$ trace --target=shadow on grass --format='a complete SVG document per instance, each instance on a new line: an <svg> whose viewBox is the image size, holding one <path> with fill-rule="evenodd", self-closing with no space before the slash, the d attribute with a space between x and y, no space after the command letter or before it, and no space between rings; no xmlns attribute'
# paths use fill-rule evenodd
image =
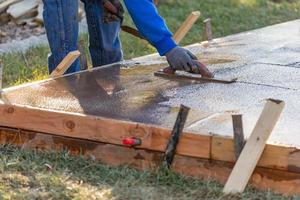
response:
<svg viewBox="0 0 300 200"><path fill-rule="evenodd" d="M0 146L0 168L1 172L0 179L0 193L4 198L21 199L291 199L294 197L286 197L275 194L269 191L263 192L248 188L242 195L222 195L222 186L216 182L199 180L177 174L167 170L158 170L155 172L140 171L126 167L110 167L94 160L71 156L66 152L59 153L24 150L10 146Z"/></svg>

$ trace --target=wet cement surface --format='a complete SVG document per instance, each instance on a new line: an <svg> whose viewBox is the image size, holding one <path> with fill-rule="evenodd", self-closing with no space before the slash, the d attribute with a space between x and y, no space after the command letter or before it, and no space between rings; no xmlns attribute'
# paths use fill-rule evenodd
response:
<svg viewBox="0 0 300 200"><path fill-rule="evenodd" d="M238 77L237 83L227 85L212 83L198 84L200 83L167 80L153 76L153 73L166 65L164 60L155 55L135 59L135 63L131 62L104 67L52 80L46 81L17 88L12 88L4 90L2 95L10 102L42 108L88 114L112 118L158 125L164 127L172 128L180 104L184 104L192 108L186 124L186 130L202 134L206 133L232 136L231 114L236 113L243 114L245 134L248 136L251 132L267 98L274 98L286 101L286 107L268 142L300 147L300 38L300 20L289 22L214 40L208 44L196 44L189 47L211 70L216 72L216 78L227 78Z"/></svg>

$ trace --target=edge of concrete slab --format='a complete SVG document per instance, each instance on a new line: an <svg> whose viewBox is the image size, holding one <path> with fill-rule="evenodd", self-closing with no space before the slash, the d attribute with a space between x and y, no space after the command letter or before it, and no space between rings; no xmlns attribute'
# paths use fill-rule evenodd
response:
<svg viewBox="0 0 300 200"><path fill-rule="evenodd" d="M51 110L34 108L27 106L0 104L0 126L33 131L62 136L123 146L122 139L134 137L141 139L141 144L135 148L153 151L164 152L171 134L171 130L153 125L112 119L96 116L67 112L63 112ZM181 137L177 149L176 154L183 156L222 161L235 163L234 143L232 138L217 136L201 133L196 134L185 132ZM271 169L276 169L289 172L300 173L300 149L289 147L274 145L267 145L259 162L258 166Z"/></svg>

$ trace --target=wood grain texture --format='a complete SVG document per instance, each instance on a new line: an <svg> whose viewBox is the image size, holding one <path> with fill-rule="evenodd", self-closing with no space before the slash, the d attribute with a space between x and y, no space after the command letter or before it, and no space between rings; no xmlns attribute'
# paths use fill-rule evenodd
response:
<svg viewBox="0 0 300 200"><path fill-rule="evenodd" d="M14 129L9 129L0 127L0 144L12 144L23 148L56 151L60 152L61 151L68 150L73 155L82 155L87 158L92 158L112 166L127 166L143 170L155 170L159 167L163 157L163 153L153 151L130 148L110 144L58 136L54 135ZM208 180L215 180L221 183L225 183L232 169L233 163L215 161L176 155L171 169L177 172L185 175ZM278 170L262 168L256 168L250 180L251 184L261 190L272 190L280 193L293 195L296 194L300 195L300 173L294 173Z"/></svg>
<svg viewBox="0 0 300 200"><path fill-rule="evenodd" d="M181 41L189 31L200 16L202 14L198 11L193 11L182 24L175 34L174 35L174 40L178 43L182 42Z"/></svg>
<svg viewBox="0 0 300 200"><path fill-rule="evenodd" d="M159 127L154 127L150 125L122 121L80 114L46 110L21 106L17 105L0 104L0 126L19 128L58 135L107 143L122 145L122 139L130 136L142 138L142 144L139 148L159 151L164 152L166 146L169 139L171 130L164 129ZM234 146L233 139L221 137L196 134L183 133L177 148L176 154L190 156L200 158L206 158L214 160L230 162L235 162L234 151ZM267 145L259 162L258 166L274 169L296 172L300 172L300 150L296 148L272 145Z"/></svg>
<svg viewBox="0 0 300 200"><path fill-rule="evenodd" d="M281 101L268 100L255 126L255 127L248 140L228 179L223 190L224 193L236 193L243 192L262 154L266 144L267 140L276 124L282 111L284 107L285 103Z"/></svg>
<svg viewBox="0 0 300 200"><path fill-rule="evenodd" d="M73 63L80 55L80 53L77 49L76 51L73 51L69 53L68 54L55 69L49 76L51 78L53 78L63 75Z"/></svg>
<svg viewBox="0 0 300 200"><path fill-rule="evenodd" d="M12 105L0 104L0 126L4 126L54 134L59 135L107 143L121 145L124 138L135 137L142 139L142 144L138 148L146 149L164 152L170 137L170 130L146 124L123 121L88 115L56 111L52 111L16 105ZM210 158L210 152L211 136L205 135L200 135L187 133L183 133L177 147L176 154L206 158Z"/></svg>
<svg viewBox="0 0 300 200"><path fill-rule="evenodd" d="M300 150L294 147L288 147L275 145L267 144L259 161L257 166L266 168L275 169L300 173ZM226 138L218 136L212 136L212 142L211 149L212 147L211 156L212 160L224 161L233 163L237 160L235 158L234 141L230 138Z"/></svg>

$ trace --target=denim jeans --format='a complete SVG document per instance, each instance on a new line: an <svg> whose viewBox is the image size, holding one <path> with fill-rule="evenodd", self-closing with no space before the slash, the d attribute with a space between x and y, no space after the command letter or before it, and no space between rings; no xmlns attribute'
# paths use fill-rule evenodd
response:
<svg viewBox="0 0 300 200"><path fill-rule="evenodd" d="M51 54L48 59L48 63L49 73L51 73L67 54L71 51L77 50L78 34L78 0L43 0L44 4L44 10L43 14L46 31L49 44L51 50ZM123 57L119 36L120 26L120 22L118 21L108 22L110 23L103 22L103 13L102 0L82 0L85 6L85 9L89 34L89 46L93 67L100 66L120 61ZM65 73L72 73L80 70L80 64L78 58Z"/></svg>

